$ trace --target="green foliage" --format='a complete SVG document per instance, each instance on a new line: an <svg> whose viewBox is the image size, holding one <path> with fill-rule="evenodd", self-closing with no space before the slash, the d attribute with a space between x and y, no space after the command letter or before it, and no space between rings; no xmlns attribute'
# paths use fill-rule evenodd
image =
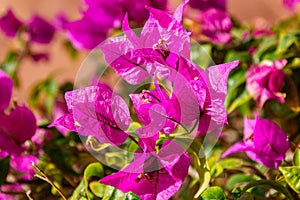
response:
<svg viewBox="0 0 300 200"><path fill-rule="evenodd" d="M6 180L6 178L9 172L10 166L10 158L8 155L7 157L1 158L0 161L0 167L1 171L0 176L0 187Z"/></svg>
<svg viewBox="0 0 300 200"><path fill-rule="evenodd" d="M288 184L295 192L300 193L300 166L291 166L287 167L279 167L279 169L282 173L285 179L285 180Z"/></svg>
<svg viewBox="0 0 300 200"><path fill-rule="evenodd" d="M12 79L14 83L14 86L18 87L19 85L18 69L19 63L19 56L17 52L13 51L9 52L8 52L5 58L3 63L0 64L0 69L1 69L7 73Z"/></svg>
<svg viewBox="0 0 300 200"><path fill-rule="evenodd" d="M222 189L223 188L221 188L217 186L212 186L214 187L211 187L206 190L202 193L201 198L203 200L226 200L226 198L225 194Z"/></svg>
<svg viewBox="0 0 300 200"><path fill-rule="evenodd" d="M136 195L131 192L127 193L124 193L117 189L111 186L109 186L99 183L99 179L103 177L104 175L104 170L101 164L97 162L96 163L92 163L88 165L84 171L83 179L74 191L71 198L73 200L81 199L82 200L89 200L98 199L100 198L104 200L116 200L114 199L123 200L139 200L139 199Z"/></svg>
<svg viewBox="0 0 300 200"><path fill-rule="evenodd" d="M30 105L33 107L36 106L34 107L42 106L41 110L42 109L46 109L45 110L48 115L52 115L52 112L54 107L57 94L59 90L59 86L56 80L51 77L49 77L49 78L38 83L32 89L30 97L31 97L30 101Z"/></svg>

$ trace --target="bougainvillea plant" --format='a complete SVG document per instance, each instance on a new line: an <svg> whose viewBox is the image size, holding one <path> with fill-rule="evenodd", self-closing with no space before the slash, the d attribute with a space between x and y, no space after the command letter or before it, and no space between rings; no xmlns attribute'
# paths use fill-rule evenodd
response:
<svg viewBox="0 0 300 200"><path fill-rule="evenodd" d="M248 25L235 19L227 10L227 2L223 0L205 1L184 1L172 12L173 1L144 1L122 0L114 1L84 0L80 19L70 20L63 14L59 14L54 21L47 21L40 15L34 15L28 20L22 19L10 8L0 18L0 28L4 36L19 43L15 49L11 49L0 65L0 199L133 199L154 200L179 199L300 199L300 126L299 107L300 77L300 48L299 15L297 11L297 1L281 1L292 16L275 24L264 27ZM74 82L59 82L53 73L33 87L27 104L17 99L15 93L22 84L19 73L22 62L29 57L35 61L51 59L51 55L36 50L35 45L49 45L56 40L55 32L62 32L66 40L63 44L76 60L76 54L95 48L78 74ZM102 60L101 65L83 86L79 81L94 61L89 59ZM93 52L100 52L96 57Z"/></svg>

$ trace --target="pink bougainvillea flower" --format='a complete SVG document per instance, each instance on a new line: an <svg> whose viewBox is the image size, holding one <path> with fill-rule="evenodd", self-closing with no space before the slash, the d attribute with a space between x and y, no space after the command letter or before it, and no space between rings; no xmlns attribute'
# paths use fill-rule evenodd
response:
<svg viewBox="0 0 300 200"><path fill-rule="evenodd" d="M23 193L25 192L24 189L20 183L16 183L14 184L7 184L0 186L0 199L7 200L15 200L16 198L16 196L8 193L13 192L18 192Z"/></svg>
<svg viewBox="0 0 300 200"><path fill-rule="evenodd" d="M140 137L144 138L156 134L160 131L169 134L173 132L177 126L180 121L180 110L179 103L174 95L171 97L163 90L159 86L158 84L155 84L157 90L145 90L141 92L143 93L137 94L131 94L130 96L136 113L137 113L139 120L146 126L140 127L137 131Z"/></svg>
<svg viewBox="0 0 300 200"><path fill-rule="evenodd" d="M13 82L7 74L1 70L0 71L0 113L2 113L9 105L12 94Z"/></svg>
<svg viewBox="0 0 300 200"><path fill-rule="evenodd" d="M289 148L289 144L288 139L285 133L280 129L278 125L271 121L266 119L262 119L256 116L255 120L250 120L246 118L244 120L244 142L239 142L230 147L221 157L225 157L230 154L233 153L245 151L249 157L253 160L263 164L268 167L278 167L285 158L285 154Z"/></svg>
<svg viewBox="0 0 300 200"><path fill-rule="evenodd" d="M189 5L194 8L202 10L205 10L211 8L216 8L221 10L226 11L226 5L227 1L225 0L190 0Z"/></svg>
<svg viewBox="0 0 300 200"><path fill-rule="evenodd" d="M125 15L125 13L128 13L129 19L134 21L139 24L145 21L149 15L147 9L144 7L147 6L155 7L161 9L165 9L167 1L166 0L158 1L142 0L137 2L132 0L125 0L117 1L119 0L106 1L102 0L98 1L89 0L85 0L86 5L87 3L88 9L83 12L83 17L80 19L69 23L65 25L67 32L68 37L76 48L81 49L91 49L95 47L105 40L108 33L110 29L115 28L119 28L121 22Z"/></svg>
<svg viewBox="0 0 300 200"><path fill-rule="evenodd" d="M132 192L138 195L142 200L168 199L172 197L180 188L184 179L186 178L190 162L188 154L184 152L180 146L173 141L169 143L166 142L158 154L152 153L151 155L146 153L136 156L134 161L122 170L114 174L112 174L100 180L101 183L113 186L124 192Z"/></svg>
<svg viewBox="0 0 300 200"><path fill-rule="evenodd" d="M4 114L0 114L0 150L7 152L11 155L19 155L26 150L23 146L26 140L30 140L35 133L37 128L36 119L31 110L24 106L16 106L16 108L11 111L9 115ZM15 125L18 124L18 126Z"/></svg>
<svg viewBox="0 0 300 200"><path fill-rule="evenodd" d="M23 24L14 14L10 8L5 15L0 18L0 27L4 34L9 37L15 37L18 31L22 26Z"/></svg>
<svg viewBox="0 0 300 200"><path fill-rule="evenodd" d="M32 139L36 132L37 128L36 118L30 109L23 105L23 106L16 105L14 109L12 109L8 115L4 111L8 107L11 97L12 93L12 89L13 83L9 76L0 70L0 109L0 157L11 156L10 166L16 170L22 173L22 178L27 180L33 177L34 172L31 163L33 162L37 163L37 157L30 155L22 155L27 151L26 147L25 142Z"/></svg>
<svg viewBox="0 0 300 200"><path fill-rule="evenodd" d="M27 26L28 26L28 31L27 29L30 39L31 40L29 41L43 44L47 44L51 42L54 36L55 30L54 26L52 25L47 21L41 17L36 15L37 16L33 16Z"/></svg>
<svg viewBox="0 0 300 200"><path fill-rule="evenodd" d="M185 2L177 8L173 16L163 11L152 8L148 8L150 12L150 16L142 30L140 37L139 37L130 29L127 16L125 18L123 24L123 28L125 36L113 38L109 39L106 43L100 45L100 47L104 54L107 63L114 68L117 73L129 83L134 84L138 84L150 76L152 76L155 71L154 63L163 63L165 59L169 56L170 52L173 52L178 58L178 55L189 58L190 53L189 40L189 33L184 28L181 22L183 9L187 2Z"/></svg>
<svg viewBox="0 0 300 200"><path fill-rule="evenodd" d="M280 93L285 79L285 75L282 69L286 64L288 62L285 60L278 60L274 62L269 61L263 62L260 64L253 64L248 71L246 77L246 88L249 93L254 99L261 108L268 99L274 99L283 104L285 95L286 94Z"/></svg>
<svg viewBox="0 0 300 200"><path fill-rule="evenodd" d="M286 8L290 10L296 9L295 8L298 3L300 3L300 0L283 0L283 2Z"/></svg>
<svg viewBox="0 0 300 200"><path fill-rule="evenodd" d="M231 42L232 38L232 36L230 32L232 28L232 23L230 18L226 12L213 8L206 10L201 13L200 16L201 23L202 33L210 39L210 41L216 44L227 44Z"/></svg>
<svg viewBox="0 0 300 200"><path fill-rule="evenodd" d="M68 107L69 113L64 115L53 122L50 126L63 126L84 136L95 136L100 142L107 143L111 143L115 145L120 145L128 138L128 134L123 131L129 127L130 119L130 114L127 105L121 97L113 93L113 91L106 85L100 83L96 86L91 86L65 93L65 97Z"/></svg>

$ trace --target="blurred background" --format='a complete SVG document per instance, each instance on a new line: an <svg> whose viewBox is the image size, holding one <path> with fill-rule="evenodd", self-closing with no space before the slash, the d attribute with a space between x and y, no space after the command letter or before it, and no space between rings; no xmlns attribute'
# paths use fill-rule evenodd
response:
<svg viewBox="0 0 300 200"><path fill-rule="evenodd" d="M26 101L29 97L29 89L35 84L44 79L51 74L55 74L57 80L60 82L67 80L73 81L75 79L77 71L89 52L90 51L78 51L78 56L74 59L66 52L66 48L62 44L65 37L62 33L57 32L55 35L54 41L47 45L34 44L33 48L39 51L49 53L49 59L46 61L35 62L29 58L22 61L19 71L19 75L21 84L19 89L14 91L15 92L14 97L18 98L18 102ZM79 19L81 15L80 10L84 8L82 1L78 0L53 0L49 1L31 0L25 0L21 1L17 0L1 0L0 16L4 15L8 9L12 9L16 16L23 21L29 20L32 15L37 14L43 17L49 21L55 21L56 16L62 13L67 16L68 19L73 20ZM281 19L293 14L293 12L286 10L282 4L282 0L253 0L249 1L233 0L229 0L227 3L227 12L243 23L248 23L260 27L264 27L277 22ZM0 51L0 61L2 62L6 55L9 49L14 49L18 44L15 39L11 39L7 37L0 30L0 42L1 46ZM174 1L170 0L171 5L169 9L174 11L174 8L182 2L177 0Z"/></svg>

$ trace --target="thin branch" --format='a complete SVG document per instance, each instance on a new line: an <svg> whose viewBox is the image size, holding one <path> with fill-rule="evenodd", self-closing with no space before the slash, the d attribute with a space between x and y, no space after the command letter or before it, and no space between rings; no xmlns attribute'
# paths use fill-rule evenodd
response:
<svg viewBox="0 0 300 200"><path fill-rule="evenodd" d="M32 164L35 170L39 172L42 175L35 174L35 176L47 182L57 190L57 191L64 200L67 200L66 196L63 193L52 181L45 173L45 172L36 165L33 162Z"/></svg>

